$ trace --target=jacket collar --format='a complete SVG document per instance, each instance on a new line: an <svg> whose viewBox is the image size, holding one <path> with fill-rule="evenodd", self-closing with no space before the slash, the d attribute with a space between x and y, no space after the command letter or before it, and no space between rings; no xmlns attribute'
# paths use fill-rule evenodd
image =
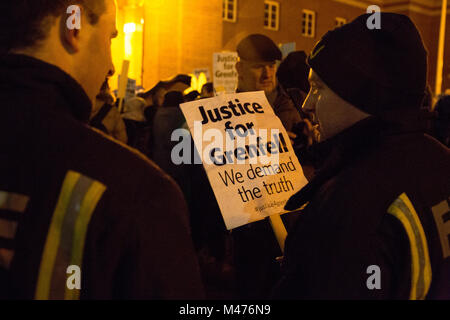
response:
<svg viewBox="0 0 450 320"><path fill-rule="evenodd" d="M312 199L314 195L320 188L324 184L335 176L345 167L349 165L365 154L374 147L382 142L386 137L416 132L423 132L420 116L420 110L410 109L398 109L384 112L381 116L371 116L357 123L331 138L312 147L309 152L313 157L314 161L319 164L319 169L313 179L303 188L289 199L285 207L286 210L293 210L299 208Z"/></svg>
<svg viewBox="0 0 450 320"><path fill-rule="evenodd" d="M0 57L0 84L32 89L42 93L51 92L56 92L60 97L62 101L61 110L69 113L80 121L88 123L92 107L91 101L79 83L68 74L59 68L53 65L26 55L12 54L8 54Z"/></svg>
<svg viewBox="0 0 450 320"><path fill-rule="evenodd" d="M310 200L323 184L335 176L347 165L358 158L379 141L382 129L382 123L377 117L369 117L359 122L333 137L325 141L314 146L310 151L316 160L320 159L322 165L312 180L303 188L289 199L285 207L286 210L293 210L302 206Z"/></svg>

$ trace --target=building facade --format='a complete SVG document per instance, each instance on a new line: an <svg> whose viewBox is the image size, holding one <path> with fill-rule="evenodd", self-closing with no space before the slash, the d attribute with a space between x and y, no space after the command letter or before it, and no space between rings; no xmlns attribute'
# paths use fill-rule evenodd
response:
<svg viewBox="0 0 450 320"><path fill-rule="evenodd" d="M223 0L227 16L223 16L223 28L222 45L224 50L235 50L237 43L245 36L252 33L261 33L271 37L277 44L296 42L296 50L303 50L308 53L319 39L329 30L341 24L349 22L361 14L365 13L370 5L376 5L383 11L401 13L409 16L419 29L428 52L428 64L429 68L428 81L433 91L435 86L441 9L442 0ZM450 87L450 21L448 21L446 29L443 75L443 82L442 91ZM450 11L447 11L447 20L449 20ZM234 17L229 13L235 13Z"/></svg>
<svg viewBox="0 0 450 320"><path fill-rule="evenodd" d="M120 73L124 59L130 61L129 77L136 80L138 85L150 90L158 81L167 79L181 73L188 74L199 68L207 68L211 70L213 53L222 51L222 0L118 0L117 28L120 32L119 37L112 42L113 59L117 72L110 82L113 89L117 88L117 78Z"/></svg>
<svg viewBox="0 0 450 320"><path fill-rule="evenodd" d="M250 33L263 33L279 44L295 42L297 50L303 50L308 53L319 39L329 30L351 21L359 15L366 12L369 5L378 5L382 11L396 12L408 15L418 27L428 51L428 60L429 68L428 81L433 91L435 87L441 7L442 0L118 0L118 28L121 34L113 42L113 58L116 68L116 74L110 83L113 88L117 88L117 76L121 71L122 64L124 59L130 60L129 77L137 80L137 84L149 89L160 80L169 78L181 73L190 74L196 69L208 69L212 72L212 57L215 52L226 51L235 51L239 41ZM442 92L450 87L450 22L448 20L446 30Z"/></svg>

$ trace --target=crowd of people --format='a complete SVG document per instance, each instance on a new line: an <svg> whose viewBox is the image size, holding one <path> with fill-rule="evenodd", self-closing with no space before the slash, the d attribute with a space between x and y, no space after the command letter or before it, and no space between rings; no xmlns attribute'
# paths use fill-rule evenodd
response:
<svg viewBox="0 0 450 320"><path fill-rule="evenodd" d="M0 30L0 98L2 111L0 143L2 147L0 158L0 298L13 299L137 299L450 299L450 238L448 217L450 201L450 95L433 96L427 85L427 53L417 28L407 16L382 12L383 28L371 30L365 25L369 15L362 15L346 25L327 32L309 54L298 50L283 58L280 49L267 35L250 34L237 44L237 92L263 91L288 134L309 183L288 200L282 219L289 232L283 254L267 218L228 232L202 164L174 164L171 157L173 131L188 127L180 107L181 103L216 96L213 83L206 83L200 92L184 93L192 81L188 75L180 75L123 101L115 99L107 80L114 73L109 41L117 35L114 1L80 1L85 27L71 31L61 22L70 1L53 2L22 0L1 5L9 26L18 26L14 32ZM66 290L67 266L80 265L83 274L77 293ZM369 286L367 269L376 265L381 271L380 283ZM25 25L16 15L26 6L30 16Z"/></svg>

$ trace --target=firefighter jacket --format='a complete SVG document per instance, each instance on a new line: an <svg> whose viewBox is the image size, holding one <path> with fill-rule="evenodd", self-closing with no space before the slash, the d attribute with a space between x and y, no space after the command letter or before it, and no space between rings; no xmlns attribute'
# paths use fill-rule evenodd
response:
<svg viewBox="0 0 450 320"><path fill-rule="evenodd" d="M188 229L186 204L177 185L155 165L140 155L96 132L87 125L91 109L91 103L80 85L66 73L53 65L22 55L7 55L0 58L0 273L0 289L4 298L21 299L194 299L204 297L198 267Z"/></svg>
<svg viewBox="0 0 450 320"><path fill-rule="evenodd" d="M287 208L291 210L308 203L288 235L286 242L282 277L273 292L273 297L280 299L450 299L450 222L449 218L450 176L450 151L436 140L407 125L369 117L321 144L321 149L327 156L324 164L310 183L288 201Z"/></svg>

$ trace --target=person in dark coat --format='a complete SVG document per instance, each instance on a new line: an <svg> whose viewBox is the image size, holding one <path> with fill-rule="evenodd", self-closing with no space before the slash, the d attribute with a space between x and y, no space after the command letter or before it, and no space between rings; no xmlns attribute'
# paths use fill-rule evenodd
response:
<svg viewBox="0 0 450 320"><path fill-rule="evenodd" d="M10 299L196 299L204 297L198 264L190 237L186 204L179 188L171 178L140 154L120 145L97 130L91 129L88 125L92 104L107 74L114 71L110 51L111 38L118 34L115 25L116 7L113 1L94 0L77 2L81 9L82 29L67 29L67 9L71 1L20 0L1 3L3 17L0 32L0 43L8 54L0 56L0 143L1 147L0 162L0 297Z"/></svg>
<svg viewBox="0 0 450 320"><path fill-rule="evenodd" d="M152 129L147 120L145 110L146 104L144 99L139 97L131 97L125 101L124 112L121 116L125 125L128 138L127 145L139 151L151 159L151 139Z"/></svg>
<svg viewBox="0 0 450 320"><path fill-rule="evenodd" d="M233 261L236 285L236 297L247 299L263 299L268 298L269 294L279 275L279 267L277 259L282 253L270 224L268 218L231 230L231 237ZM243 39L237 46L237 51L240 59L236 65L238 76L238 83L237 92L257 91L263 90L276 115L280 118L283 125L288 132L292 131L295 124L301 121L300 115L289 96L281 90L277 83L276 72L276 62L282 59L282 53L272 40L268 37L260 34L251 34Z"/></svg>
<svg viewBox="0 0 450 320"><path fill-rule="evenodd" d="M121 116L118 110L114 105L114 99L111 94L107 78L101 88L100 93L96 97L91 114L89 124L93 127L100 130L106 134L126 144L128 142L128 138L124 121Z"/></svg>
<svg viewBox="0 0 450 320"><path fill-rule="evenodd" d="M450 95L444 95L439 98L436 104L434 109L436 116L433 122L433 131L434 137L448 147L450 147Z"/></svg>
<svg viewBox="0 0 450 320"><path fill-rule="evenodd" d="M162 107L158 108L153 119L152 128L152 159L158 165L181 185L185 182L184 175L185 171L180 166L173 163L172 158L172 150L176 143L171 139L173 131L180 128L185 122L185 118L179 106L184 101L182 92L172 91L166 94Z"/></svg>
<svg viewBox="0 0 450 320"><path fill-rule="evenodd" d="M202 165L195 163L199 157L192 138L187 128L186 121L179 105L191 98L178 91L171 91L166 94L162 107L158 108L154 118L152 137L152 149L153 160L170 175L176 180L182 190L189 207L192 236L197 254L207 299L235 299L233 272L230 260L230 238L206 173ZM172 154L179 157L175 147L179 143L177 139L190 140L191 146L190 160L185 163L180 163L172 158Z"/></svg>
<svg viewBox="0 0 450 320"><path fill-rule="evenodd" d="M381 13L382 29L367 29L368 14L360 16L350 23L325 34L315 47L307 60L312 70L309 77L311 88L303 109L319 127L321 142L317 146L326 160L320 170L310 182L287 202L286 209L293 210L307 204L286 240L282 276L273 292L273 297L279 299L450 299L450 249L448 221L450 194L450 150L423 132L420 114L427 78L427 54L418 30L408 16L391 13Z"/></svg>

